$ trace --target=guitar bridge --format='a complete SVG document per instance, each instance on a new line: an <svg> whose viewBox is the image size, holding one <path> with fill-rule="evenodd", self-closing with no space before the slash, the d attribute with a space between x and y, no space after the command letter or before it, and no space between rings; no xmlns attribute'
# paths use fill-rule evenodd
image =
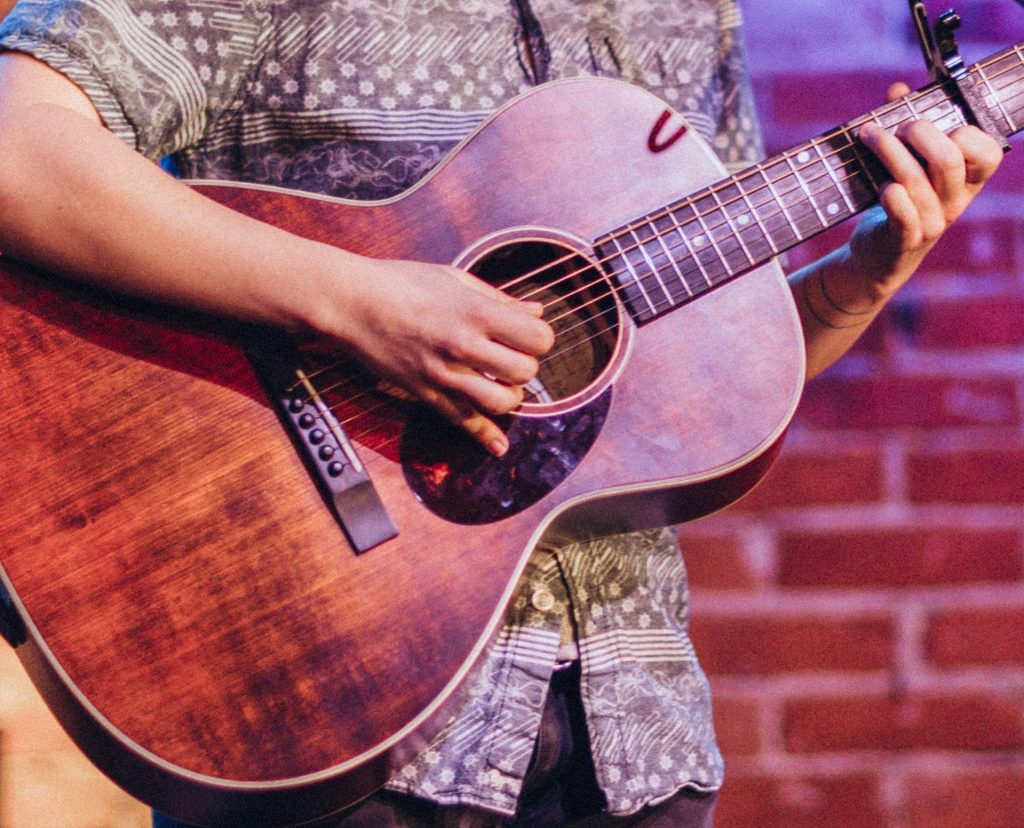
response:
<svg viewBox="0 0 1024 828"><path fill-rule="evenodd" d="M336 519L357 554L368 550L398 535L398 533L351 441L306 372L301 367L298 351L285 336L272 338L246 350L249 361L266 389L284 426Z"/></svg>

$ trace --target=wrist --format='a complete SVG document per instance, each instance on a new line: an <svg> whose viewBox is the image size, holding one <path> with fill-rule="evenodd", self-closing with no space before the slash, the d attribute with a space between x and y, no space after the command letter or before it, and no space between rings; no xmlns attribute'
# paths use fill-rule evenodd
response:
<svg viewBox="0 0 1024 828"><path fill-rule="evenodd" d="M362 265L369 260L333 246L302 240L302 254L285 262L287 277L278 298L281 303L278 309L286 328L350 345L355 337L353 333L361 292L350 290L351 285L359 279L356 274L362 273Z"/></svg>
<svg viewBox="0 0 1024 828"><path fill-rule="evenodd" d="M875 314L891 297L905 280L897 277L895 273L887 273L885 278L879 278L876 273L859 261L849 245L844 245L824 260L818 271L819 286L825 300L831 306L851 315Z"/></svg>
<svg viewBox="0 0 1024 828"><path fill-rule="evenodd" d="M805 268L795 275L794 280L799 283L799 295L806 308L807 315L820 327L836 330L866 327L888 300L890 294L884 287L855 266L848 247L841 247L817 262Z"/></svg>

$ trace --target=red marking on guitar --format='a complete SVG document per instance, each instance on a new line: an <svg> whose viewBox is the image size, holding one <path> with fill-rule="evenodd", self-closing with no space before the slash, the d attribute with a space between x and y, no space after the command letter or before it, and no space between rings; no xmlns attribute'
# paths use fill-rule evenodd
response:
<svg viewBox="0 0 1024 828"><path fill-rule="evenodd" d="M661 139L660 134L675 113L667 108L659 117L649 135L647 145L649 150L653 153L659 153L668 149L686 134L688 127L684 122L667 138Z"/></svg>

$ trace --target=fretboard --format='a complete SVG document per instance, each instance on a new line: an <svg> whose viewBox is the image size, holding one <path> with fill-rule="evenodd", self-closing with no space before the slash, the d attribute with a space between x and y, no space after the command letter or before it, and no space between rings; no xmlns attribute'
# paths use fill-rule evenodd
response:
<svg viewBox="0 0 1024 828"><path fill-rule="evenodd" d="M947 133L969 122L954 87L947 84L933 84L650 214L636 219L595 241L595 248L635 320L642 323L665 313L750 270L815 235L875 205L888 175L880 163L856 138L860 126L871 121L892 132L903 122L925 118ZM997 129L1007 138L1024 128L1024 52L1018 44L970 68L969 75L985 101Z"/></svg>

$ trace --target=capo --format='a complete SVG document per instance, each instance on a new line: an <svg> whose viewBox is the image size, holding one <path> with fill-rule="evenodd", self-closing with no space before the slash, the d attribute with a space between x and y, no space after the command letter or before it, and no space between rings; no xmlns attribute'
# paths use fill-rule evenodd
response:
<svg viewBox="0 0 1024 828"><path fill-rule="evenodd" d="M995 116L974 82L974 78L967 69L960 55L955 33L962 21L960 15L953 10L946 11L936 20L933 37L923 0L908 0L920 47L927 67L933 80L938 83L955 85L964 111L969 120L999 142L1005 154L1010 148L1006 138L996 125Z"/></svg>

